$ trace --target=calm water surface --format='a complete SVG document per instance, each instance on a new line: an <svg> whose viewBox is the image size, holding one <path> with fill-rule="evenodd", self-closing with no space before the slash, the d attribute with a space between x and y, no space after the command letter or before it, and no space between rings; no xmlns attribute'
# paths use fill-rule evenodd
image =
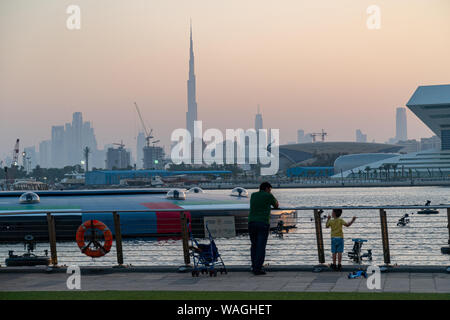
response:
<svg viewBox="0 0 450 320"><path fill-rule="evenodd" d="M392 264L425 265L449 265L450 257L441 254L440 248L447 245L449 234L447 227L447 211L443 210L437 215L428 216L413 214L413 210L388 210L388 220L391 260ZM312 189L274 189L273 193L278 199L281 206L314 206L401 205L423 205L426 200L431 200L432 204L450 204L450 187L398 187L384 188L334 188ZM274 234L270 234L267 249L266 263L270 265L287 265L314 264L318 263L314 224L312 220L313 212L298 211L297 228L292 230L281 238ZM142 239L124 241L124 249L125 263L135 265L183 265L182 247L180 240L168 240ZM352 238L363 238L369 241L363 245L363 250L372 249L374 263L383 263L379 214L377 210L344 210L343 218L349 221L353 215L357 217L356 223L345 230L345 244L343 264L353 263L347 256L353 245ZM232 239L216 239L217 244L226 264L231 265L249 265L249 241L247 236L240 236ZM116 263L114 247L107 256L95 260L82 255L75 243L58 243L58 256L60 264L98 265L110 265ZM0 250L0 264L3 265L9 249L13 249L20 253L23 249L23 245L1 245ZM329 263L331 256L329 246L329 229L323 228L326 262ZM397 226L398 220L404 213L409 213L411 221L405 228ZM39 254L49 246L39 243L37 250ZM229 193L227 190L205 191L214 194Z"/></svg>

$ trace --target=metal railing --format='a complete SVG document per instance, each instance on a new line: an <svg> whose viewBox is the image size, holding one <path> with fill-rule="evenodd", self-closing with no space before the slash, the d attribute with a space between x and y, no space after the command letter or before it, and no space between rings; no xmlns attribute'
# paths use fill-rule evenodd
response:
<svg viewBox="0 0 450 320"><path fill-rule="evenodd" d="M0 216L29 215L41 214L46 216L46 228L48 242L42 242L49 247L52 266L72 264L105 266L124 265L171 265L190 264L188 220L196 218L189 215L190 210L170 209L151 210L57 210L0 212ZM270 235L267 247L266 262L272 265L300 265L323 264L330 261L329 241L325 241L324 217L332 208L343 209L344 219L349 218L348 214L357 216L357 223L345 230L345 238L346 248L352 245L351 238L364 238L368 240L365 249L372 249L374 263L389 265L396 264L419 264L448 265L448 257L440 253L440 247L450 244L450 204L432 205L432 208L446 211L446 215L411 215L412 223L406 227L396 227L397 219L411 210L427 209L431 207L414 205L362 206L313 206L282 207L276 210L295 210L297 213L295 222L296 228L284 233L274 233ZM74 241L57 241L58 232L70 230L69 226L63 220L59 221L58 216L69 214L103 214L104 219L110 219L110 227L114 226L115 240L110 253L100 258L92 259L82 254ZM226 263L230 265L249 265L250 260L249 253L250 241L245 233L232 238L216 238L216 243ZM157 231L172 230L171 235L128 239L122 236L130 226L140 229L153 229ZM122 217L128 213L150 213L155 216L155 212L168 214L164 216L159 216L158 221L150 219L120 221ZM0 244L0 259L6 252L4 247L9 246L19 251L19 244ZM191 232L201 235L204 231L201 223L194 223ZM196 213L200 211L211 213L223 211L225 209L195 209ZM226 212L241 211L244 209L227 209ZM35 227L31 222L27 228Z"/></svg>

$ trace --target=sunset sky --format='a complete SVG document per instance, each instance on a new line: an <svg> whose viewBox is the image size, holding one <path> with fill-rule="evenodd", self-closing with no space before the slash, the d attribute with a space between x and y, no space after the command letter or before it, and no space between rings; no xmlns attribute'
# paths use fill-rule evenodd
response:
<svg viewBox="0 0 450 320"><path fill-rule="evenodd" d="M139 103L146 122L166 146L173 128L185 127L186 96L189 50L189 21L192 17L197 83L198 114L205 128L252 128L257 105L261 105L265 128L280 128L281 142L295 141L297 129L318 133L323 127L332 141L354 141L356 128L368 134L369 141L383 142L395 135L395 108L404 106L418 85L450 84L450 0L265 0L68 0L1 0L0 9L0 158L11 154L16 138L21 138L22 148L50 138L51 126L70 122L74 111L82 111L85 119L93 122L99 146L123 140L134 151L136 142L134 138L139 128L133 102ZM430 137L432 133L408 110L408 134L410 138ZM81 7L81 30L67 30L66 25L66 7L73 4ZM369 30L366 25L368 6L373 4L381 7L381 30Z"/></svg>

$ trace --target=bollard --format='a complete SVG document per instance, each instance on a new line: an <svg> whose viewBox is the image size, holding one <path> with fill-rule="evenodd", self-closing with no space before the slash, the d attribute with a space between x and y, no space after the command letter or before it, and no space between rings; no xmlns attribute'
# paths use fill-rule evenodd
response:
<svg viewBox="0 0 450 320"><path fill-rule="evenodd" d="M190 264L189 245L189 234L187 222L187 217L185 213L186 212L180 212L181 233L183 250L185 266Z"/></svg>
<svg viewBox="0 0 450 320"><path fill-rule="evenodd" d="M388 232L387 219L386 212L384 209L380 209L380 216L381 228L382 240L383 248L384 264L389 265L391 261L390 260L390 254L389 241Z"/></svg>
<svg viewBox="0 0 450 320"><path fill-rule="evenodd" d="M50 247L51 255L51 265L52 263L55 267L58 263L57 255L56 242L56 238L55 221L54 216L51 215L51 213L47 213L48 232L49 238Z"/></svg>
<svg viewBox="0 0 450 320"><path fill-rule="evenodd" d="M117 261L119 266L122 266L124 261L123 260L122 238L121 232L120 217L117 213L118 212L113 212L114 223L115 231L116 251L117 253Z"/></svg>
<svg viewBox="0 0 450 320"><path fill-rule="evenodd" d="M317 246L319 263L321 264L325 263L325 258L323 240L322 226L321 217L321 212L318 211L320 210L314 210L314 217L316 234Z"/></svg>

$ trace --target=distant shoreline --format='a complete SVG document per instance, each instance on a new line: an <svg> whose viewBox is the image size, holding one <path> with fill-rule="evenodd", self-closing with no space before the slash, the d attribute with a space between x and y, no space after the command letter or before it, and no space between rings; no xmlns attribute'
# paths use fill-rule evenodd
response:
<svg viewBox="0 0 450 320"><path fill-rule="evenodd" d="M405 182L378 182L356 183L348 182L340 183L342 182L330 183L280 183L272 182L269 180L274 188L287 189L314 188L364 188L387 187L413 187L436 186L450 187L450 181L414 181L412 184L411 181ZM204 185L200 184L199 186L203 189L208 190L220 190L233 188L239 186L248 189L256 189L259 187L259 183L244 183L240 184L220 184L210 185L212 184Z"/></svg>
<svg viewBox="0 0 450 320"><path fill-rule="evenodd" d="M147 186L143 187L112 185L101 185L93 187L89 187L69 189L59 189L39 190L29 190L41 194L52 194L59 191L65 191L69 193L76 193L80 192L84 193L100 192L106 194L110 193L114 194L122 191L126 193L160 193L162 194L171 189L189 189L193 187L199 187L205 190L230 190L236 187L241 187L247 189L258 189L260 183L251 183L228 182L224 183L214 183L196 184L181 186L169 186L159 187ZM450 180L432 181L400 181L378 182L356 182L344 181L344 183L337 181L334 183L327 182L309 183L279 183L269 179L268 180L275 189L308 189L331 188L369 188L392 187L450 187ZM27 191L25 190L14 190L9 191L0 191L0 197L18 195Z"/></svg>

